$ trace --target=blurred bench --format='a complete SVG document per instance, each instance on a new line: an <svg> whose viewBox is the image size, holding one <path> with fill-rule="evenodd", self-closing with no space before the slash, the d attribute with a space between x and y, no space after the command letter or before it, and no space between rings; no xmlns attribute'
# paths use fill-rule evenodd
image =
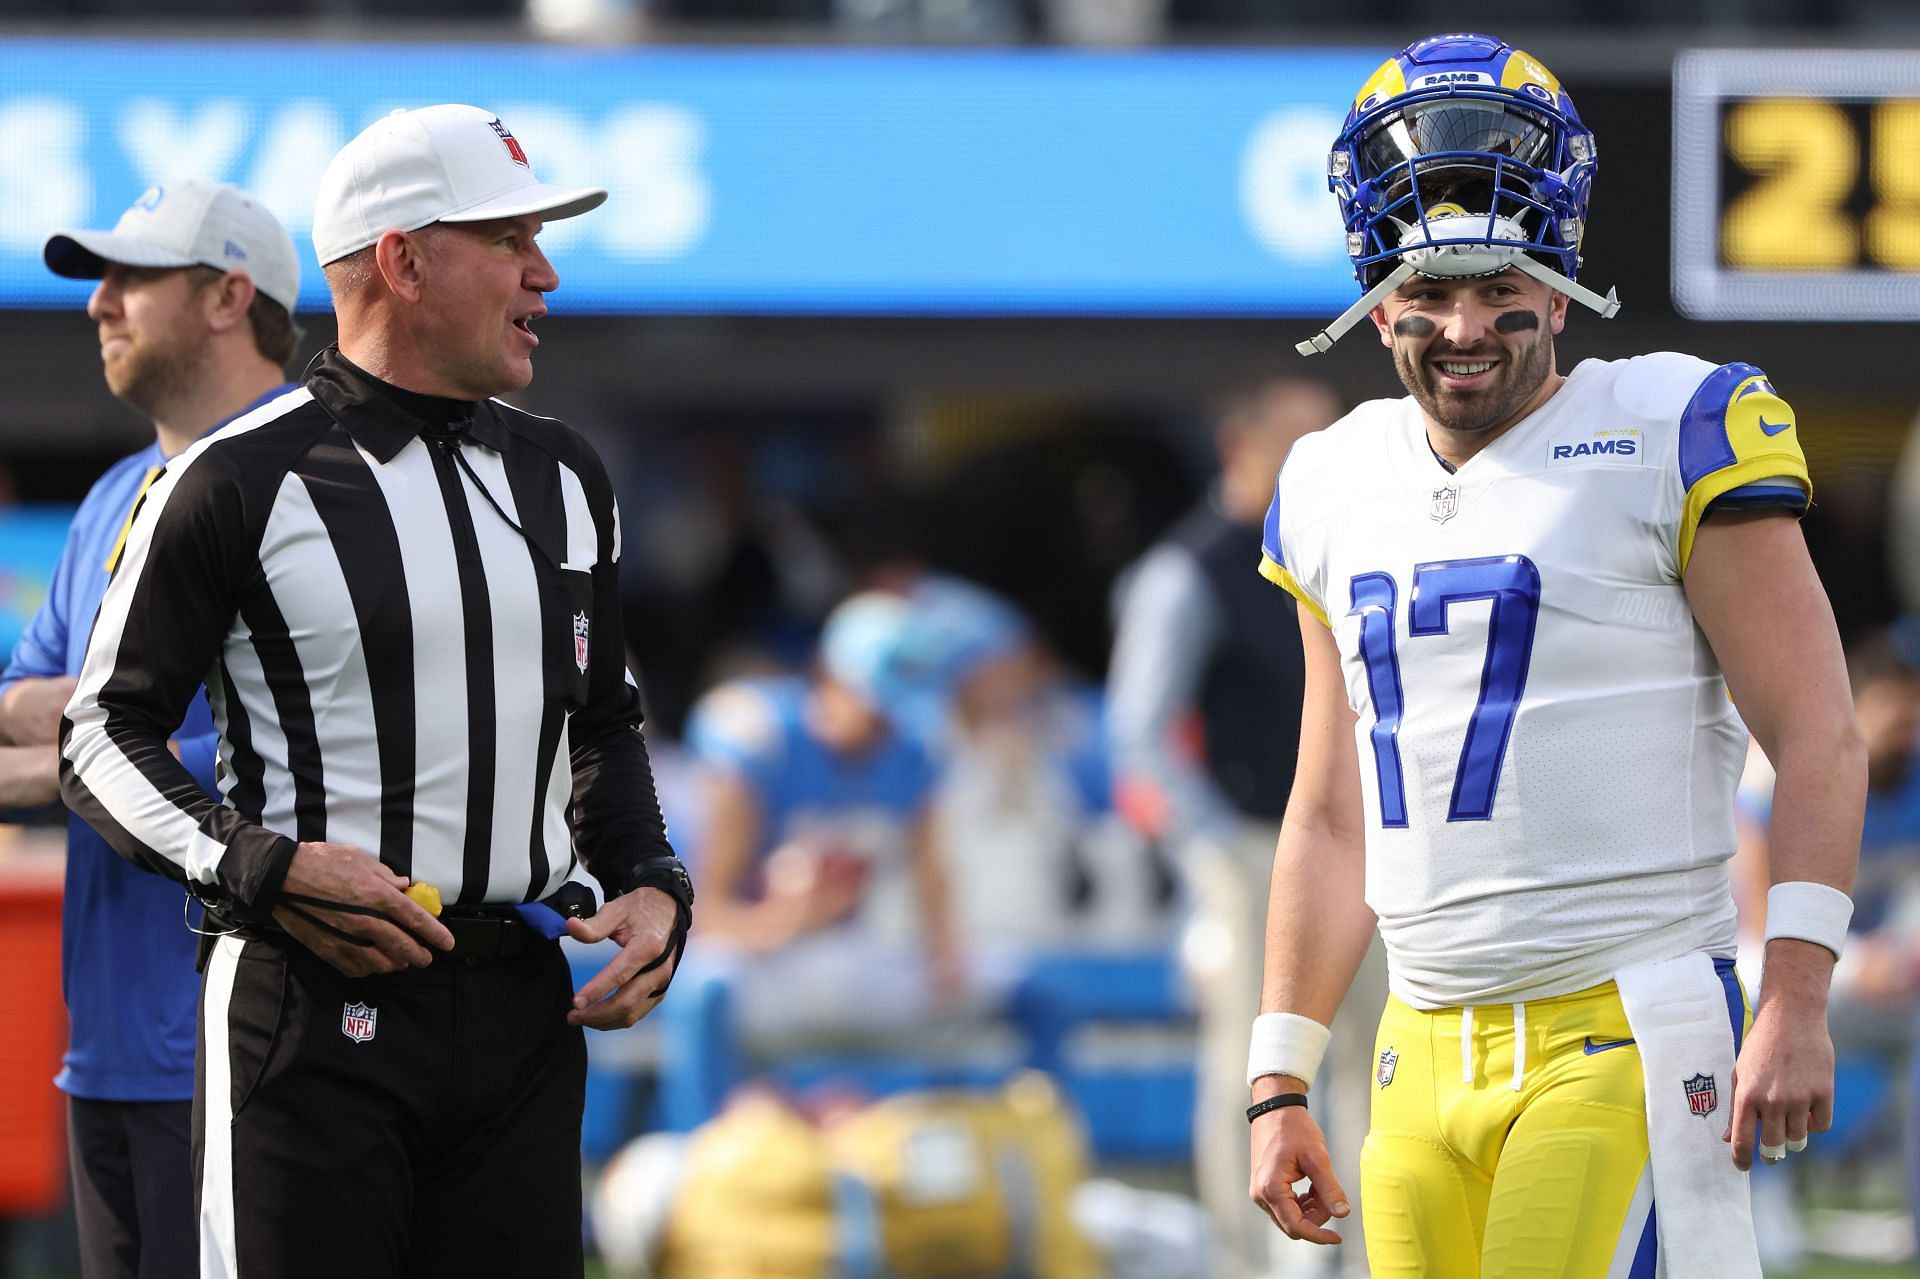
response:
<svg viewBox="0 0 1920 1279"><path fill-rule="evenodd" d="M1194 1095L1192 1014L1171 948L1049 951L1034 954L1012 987L1003 1022L1008 1045L977 1053L870 1051L803 1055L783 1059L766 1072L778 1085L800 1091L833 1086L873 1097L916 1088L992 1088L1016 1069L1035 1068L1051 1074L1085 1119L1093 1154L1100 1161L1177 1161L1189 1156ZM642 1129L688 1131L716 1114L732 1091L747 1078L747 1062L732 1028L729 987L723 977L690 973L676 983L660 1011L632 1030L592 1036L583 1149L590 1158L605 1157ZM605 963L598 950L571 950L578 985ZM654 1082L650 1106L636 1105L635 1086L646 1076Z"/></svg>

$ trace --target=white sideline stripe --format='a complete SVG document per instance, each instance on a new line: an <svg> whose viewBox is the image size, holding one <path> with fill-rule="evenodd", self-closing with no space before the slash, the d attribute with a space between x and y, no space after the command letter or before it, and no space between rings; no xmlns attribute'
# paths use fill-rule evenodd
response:
<svg viewBox="0 0 1920 1279"><path fill-rule="evenodd" d="M220 938L209 960L205 978L202 1019L205 1039L203 1156L199 1224L201 1279L237 1279L238 1272L235 1234L234 1175L232 1156L232 1107L229 1015L237 961L245 942L234 936Z"/></svg>

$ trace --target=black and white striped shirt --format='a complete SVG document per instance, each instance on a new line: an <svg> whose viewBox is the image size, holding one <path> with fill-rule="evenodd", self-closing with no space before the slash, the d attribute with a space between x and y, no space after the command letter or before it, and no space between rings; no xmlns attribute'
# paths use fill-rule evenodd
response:
<svg viewBox="0 0 1920 1279"><path fill-rule="evenodd" d="M579 858L611 897L672 851L666 842L641 731L639 694L625 668L616 572L621 530L611 488L593 449L566 425L493 402L464 404L383 384L329 350L305 385L238 419L173 459L135 514L122 560L102 603L62 739L65 799L124 856L185 881L244 919L266 913L299 840L361 846L399 874L436 884L449 903L536 901L559 887ZM166 748L168 733L203 680L220 734L220 805L205 796Z"/></svg>

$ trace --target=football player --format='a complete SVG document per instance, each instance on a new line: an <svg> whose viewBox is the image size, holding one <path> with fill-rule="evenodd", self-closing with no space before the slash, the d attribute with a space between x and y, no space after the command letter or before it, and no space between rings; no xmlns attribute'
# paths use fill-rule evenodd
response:
<svg viewBox="0 0 1920 1279"><path fill-rule="evenodd" d="M1597 149L1560 83L1535 59L1485 35L1426 38L1385 63L1358 93L1328 168L1364 297L1302 352L1322 351L1365 315L1389 350L1408 397L1370 402L1294 446L1265 524L1263 573L1297 598L1307 678L1298 772L1275 855L1262 1008L1250 1050L1253 1195L1288 1235L1333 1244L1346 1207L1342 1179L1360 1176L1372 1273L1387 1276L1758 1276L1743 1174L1754 1154L1777 1161L1829 1125L1833 1087L1825 992L1849 912L1865 777L1835 624L1796 523L1811 494L1794 413L1759 368L1663 353L1560 370L1554 348L1573 300L1610 315L1618 303L1575 284ZM1375 1043L1372 1126L1358 1170L1331 1167L1308 1097L1329 1021L1377 923L1388 948L1390 994ZM1751 1012L1734 974L1733 795L1750 729L1779 771L1764 988Z"/></svg>

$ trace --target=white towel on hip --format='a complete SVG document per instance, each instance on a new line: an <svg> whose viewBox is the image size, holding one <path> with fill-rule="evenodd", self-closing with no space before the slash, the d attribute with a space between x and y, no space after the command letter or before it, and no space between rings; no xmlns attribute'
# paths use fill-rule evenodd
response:
<svg viewBox="0 0 1920 1279"><path fill-rule="evenodd" d="M1662 1273L1680 1279L1761 1279L1747 1179L1732 1163L1730 1146L1721 1140L1733 1101L1734 1044L1726 989L1709 955L1697 952L1676 959L1637 964L1616 973L1616 982L1643 1064L1653 1187Z"/></svg>

